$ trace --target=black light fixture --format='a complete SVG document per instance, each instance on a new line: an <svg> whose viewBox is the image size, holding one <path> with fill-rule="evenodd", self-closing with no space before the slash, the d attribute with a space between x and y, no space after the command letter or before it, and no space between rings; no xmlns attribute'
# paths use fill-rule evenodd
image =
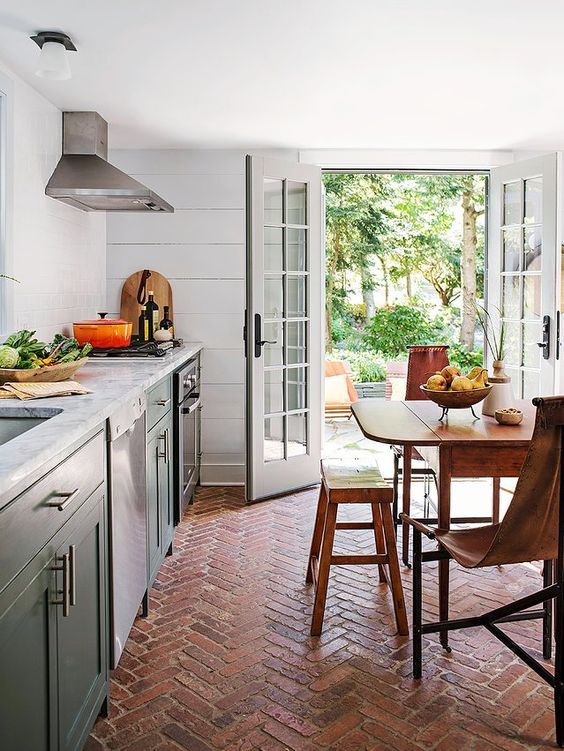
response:
<svg viewBox="0 0 564 751"><path fill-rule="evenodd" d="M40 77L55 80L65 80L71 78L71 72L67 53L71 51L77 51L77 49L69 36L65 33L53 31L41 31L30 37L39 47L41 51L37 68L35 72Z"/></svg>

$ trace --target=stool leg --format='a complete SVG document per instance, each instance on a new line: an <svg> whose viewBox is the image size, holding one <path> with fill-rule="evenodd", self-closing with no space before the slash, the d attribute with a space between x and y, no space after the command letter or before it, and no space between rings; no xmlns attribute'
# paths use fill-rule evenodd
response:
<svg viewBox="0 0 564 751"><path fill-rule="evenodd" d="M399 484L399 457L396 451L393 451L394 455L393 460L393 514L394 524L396 528L396 536L397 534L397 527L399 523L398 514L398 506ZM392 450L395 450L392 445Z"/></svg>
<svg viewBox="0 0 564 751"><path fill-rule="evenodd" d="M409 635L409 631L402 584L397 553L393 522L389 504L381 504L381 512L383 520L383 526L386 543L391 584L391 588L398 631L399 635Z"/></svg>
<svg viewBox="0 0 564 751"><path fill-rule="evenodd" d="M310 632L312 636L317 636L321 633L323 621L330 568L336 524L338 504L334 503L329 503L327 508L318 573L318 579L314 604L311 628Z"/></svg>
<svg viewBox="0 0 564 751"><path fill-rule="evenodd" d="M376 549L377 554L386 554L386 549L380 509L380 505L377 503L371 503L372 513L372 519L373 523ZM383 584L388 582L384 565L380 564L378 565L379 575L379 581Z"/></svg>
<svg viewBox="0 0 564 751"><path fill-rule="evenodd" d="M306 583L310 583L313 581L312 562L314 558L319 560L319 554L321 547L322 538L327 506L327 495L324 484L322 482L320 489L315 521L310 551L306 576Z"/></svg>
<svg viewBox="0 0 564 751"><path fill-rule="evenodd" d="M501 478L493 478L492 487L492 522L495 524L499 523L500 515L500 494Z"/></svg>

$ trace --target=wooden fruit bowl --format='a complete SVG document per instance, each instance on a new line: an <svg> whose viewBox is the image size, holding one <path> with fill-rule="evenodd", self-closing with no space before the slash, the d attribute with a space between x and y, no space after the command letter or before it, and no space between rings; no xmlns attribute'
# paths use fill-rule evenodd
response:
<svg viewBox="0 0 564 751"><path fill-rule="evenodd" d="M14 369L0 368L0 384L11 382L59 382L71 378L88 360L87 356L78 360L71 362L45 366L39 368L27 369Z"/></svg>
<svg viewBox="0 0 564 751"><path fill-rule="evenodd" d="M429 389L421 384L420 389L426 397L444 409L441 418L450 409L460 409L471 408L476 404L482 401L488 395L492 388L491 384L481 389L474 389L466 391L437 391Z"/></svg>

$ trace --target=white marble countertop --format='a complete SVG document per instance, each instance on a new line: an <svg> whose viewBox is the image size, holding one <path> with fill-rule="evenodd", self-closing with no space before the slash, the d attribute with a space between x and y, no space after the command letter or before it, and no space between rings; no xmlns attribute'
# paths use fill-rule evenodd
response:
<svg viewBox="0 0 564 751"><path fill-rule="evenodd" d="M23 401L8 399L0 401L0 417L21 416L25 415L38 417L54 415L42 423L0 446L0 508L22 490L26 481L32 482L57 463L65 452L69 452L75 447L92 431L103 424L127 399L136 397L176 369L202 349L202 343L185 343L180 347L176 348L160 358L110 360L92 359L77 373L76 380L92 390L91 394Z"/></svg>

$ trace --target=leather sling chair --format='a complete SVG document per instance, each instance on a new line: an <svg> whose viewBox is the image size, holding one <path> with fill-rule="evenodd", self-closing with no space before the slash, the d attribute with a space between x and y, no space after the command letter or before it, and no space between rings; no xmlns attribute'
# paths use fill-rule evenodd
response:
<svg viewBox="0 0 564 751"><path fill-rule="evenodd" d="M534 398L533 403L537 409L534 431L511 503L501 523L472 528L452 530L433 529L403 513L400 518L414 529L413 602L413 678L422 678L422 634L440 632L442 645L448 649L448 631L482 625L510 649L554 689L554 700L557 744L564 749L564 440L564 396ZM422 624L422 562L454 559L461 566L470 569L545 560L543 589L513 602L477 616ZM556 599L554 675L498 627L499 623L543 617L545 629L551 626L552 599ZM422 533L439 544L435 551L422 552ZM554 583L552 577L552 562L556 559ZM544 604L541 610L526 610Z"/></svg>
<svg viewBox="0 0 564 751"><path fill-rule="evenodd" d="M414 345L408 347L408 359L405 401L426 399L419 386L425 383L430 376L449 365L448 353L449 345ZM436 484L436 472L427 464L423 467L412 468L412 476L424 476L424 498L423 521L430 523L436 523L437 519L429 516L430 498L429 481L432 477ZM500 484L499 478L493 479L493 492L492 515L488 517L462 517L452 519L453 523L499 522ZM394 494L394 505L393 510L394 518L399 524L398 513L399 481L402 475L400 461L403 457L402 447L392 446L394 454L393 482ZM402 559L405 566L409 567L409 526L404 523L402 539ZM412 459L419 461L426 461L417 449L412 448ZM404 503L402 511L409 515L410 510Z"/></svg>

